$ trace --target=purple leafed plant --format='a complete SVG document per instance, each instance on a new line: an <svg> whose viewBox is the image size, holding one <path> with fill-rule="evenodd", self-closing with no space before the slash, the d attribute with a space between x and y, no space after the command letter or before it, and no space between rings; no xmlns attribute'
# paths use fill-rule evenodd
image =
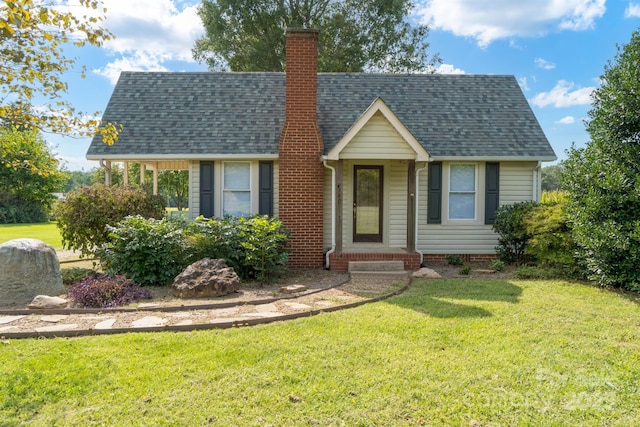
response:
<svg viewBox="0 0 640 427"><path fill-rule="evenodd" d="M128 304L143 299L147 299L151 298L150 292L142 288L122 275L114 277L101 274L100 275L87 277L70 288L68 294L76 303L84 307L99 308L109 308Z"/></svg>

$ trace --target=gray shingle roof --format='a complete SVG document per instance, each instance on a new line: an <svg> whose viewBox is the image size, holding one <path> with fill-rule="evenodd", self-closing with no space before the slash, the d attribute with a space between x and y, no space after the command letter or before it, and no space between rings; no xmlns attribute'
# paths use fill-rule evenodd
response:
<svg viewBox="0 0 640 427"><path fill-rule="evenodd" d="M330 73L318 75L318 120L327 153L333 147L376 98L381 97L430 155L436 157L522 157L546 159L556 157L514 77L489 75L410 75ZM284 116L285 75L281 73L193 73L123 72L103 116L104 121L121 123L125 128L114 146L103 145L99 136L94 138L86 155L90 158L112 158L125 155L174 155L178 158L183 157L223 155L276 154Z"/></svg>

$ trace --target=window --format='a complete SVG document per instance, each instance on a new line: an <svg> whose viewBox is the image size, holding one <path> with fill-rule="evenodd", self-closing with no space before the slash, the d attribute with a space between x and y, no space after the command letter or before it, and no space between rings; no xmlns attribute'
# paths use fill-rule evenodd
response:
<svg viewBox="0 0 640 427"><path fill-rule="evenodd" d="M449 219L454 220L474 220L476 208L476 166L472 164L451 164L449 174L450 179L449 186L449 198L448 202Z"/></svg>
<svg viewBox="0 0 640 427"><path fill-rule="evenodd" d="M223 176L223 215L229 215L238 217L243 216L249 216L251 211L251 198L250 185L251 181L250 162L225 162Z"/></svg>

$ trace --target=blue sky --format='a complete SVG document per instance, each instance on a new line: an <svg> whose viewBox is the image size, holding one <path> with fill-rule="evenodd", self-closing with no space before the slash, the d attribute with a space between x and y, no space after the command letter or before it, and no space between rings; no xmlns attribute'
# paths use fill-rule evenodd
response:
<svg viewBox="0 0 640 427"><path fill-rule="evenodd" d="M640 27L640 0L491 0L417 0L413 18L430 26L431 52L439 53L443 61L438 73L507 74L515 76L558 157L562 160L572 143L582 147L588 140L584 122L590 107L590 93L597 88L606 63L616 57L617 45L627 44L633 31ZM79 72L68 72L69 91L68 99L76 108L87 113L104 110L120 71L128 70L151 71L205 71L206 67L191 60L193 42L204 33L196 11L198 0L104 0L108 15L104 26L117 36L100 49L92 47L68 51L69 55L77 56L77 65L84 64L88 67L87 77L81 80ZM84 159L90 140L46 135L69 170L88 170L98 164Z"/></svg>

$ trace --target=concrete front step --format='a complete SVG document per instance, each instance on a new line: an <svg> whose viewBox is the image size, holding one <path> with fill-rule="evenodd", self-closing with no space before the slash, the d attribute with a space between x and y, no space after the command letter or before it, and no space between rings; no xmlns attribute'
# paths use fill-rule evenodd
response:
<svg viewBox="0 0 640 427"><path fill-rule="evenodd" d="M358 280L358 279L362 280L375 279L385 281L393 280L394 281L407 279L409 276L409 271L403 270L398 271L352 271L350 274L353 279Z"/></svg>
<svg viewBox="0 0 640 427"><path fill-rule="evenodd" d="M404 271L404 262L400 260L395 261L350 261L348 264L348 270L350 273L359 272L377 272L397 272Z"/></svg>

